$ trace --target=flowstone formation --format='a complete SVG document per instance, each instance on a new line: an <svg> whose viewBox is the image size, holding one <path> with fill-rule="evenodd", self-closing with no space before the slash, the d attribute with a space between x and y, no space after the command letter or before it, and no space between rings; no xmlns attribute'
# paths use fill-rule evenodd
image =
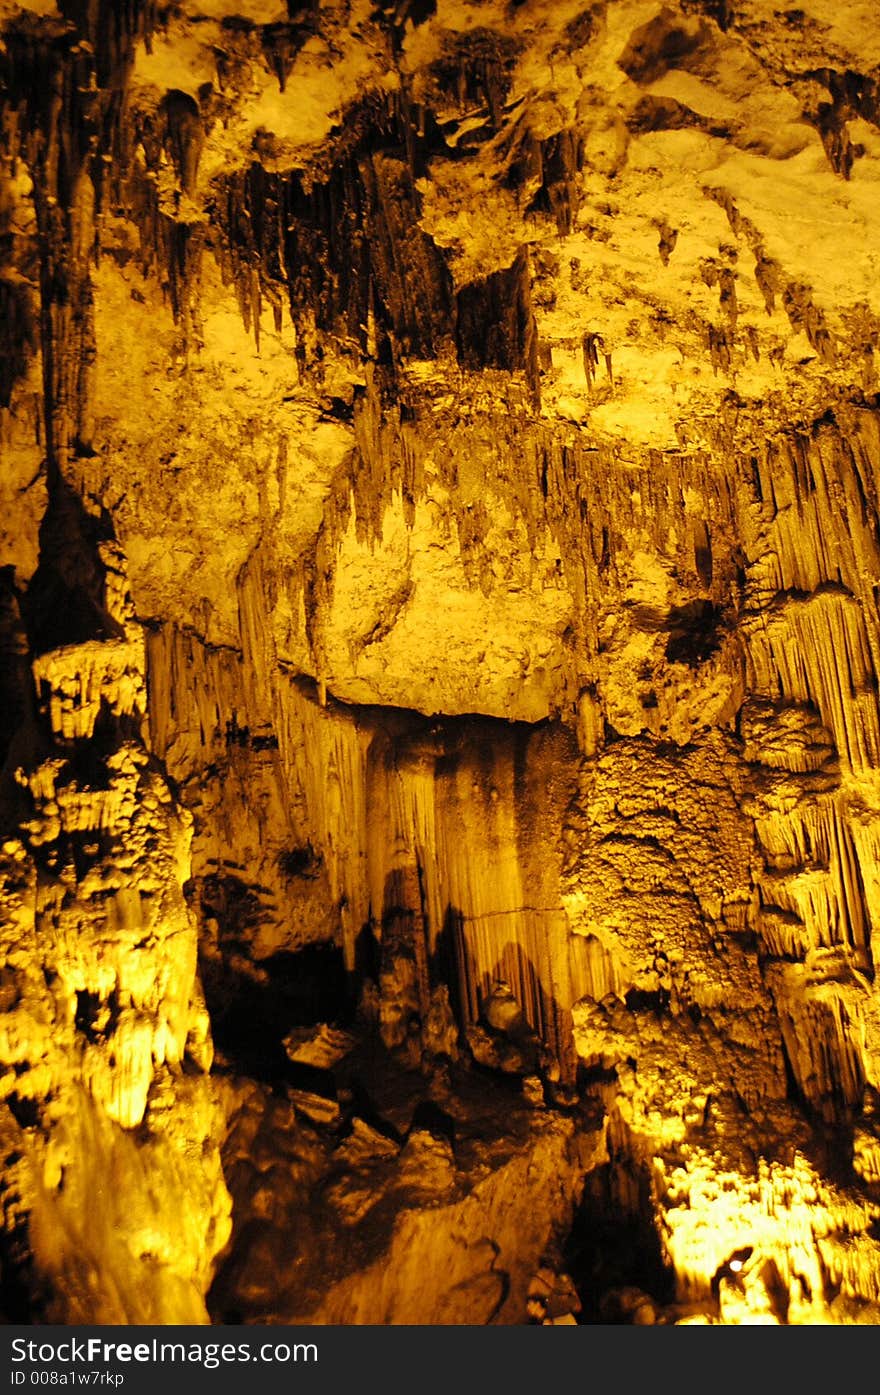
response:
<svg viewBox="0 0 880 1395"><path fill-rule="evenodd" d="M0 1008L0 1309L5 1320L39 1322L872 1324L880 1321L880 1014L872 948L880 918L879 536L880 42L871 6L813 0L784 11L763 1L313 0L64 0L17 4L0 2Z"/></svg>

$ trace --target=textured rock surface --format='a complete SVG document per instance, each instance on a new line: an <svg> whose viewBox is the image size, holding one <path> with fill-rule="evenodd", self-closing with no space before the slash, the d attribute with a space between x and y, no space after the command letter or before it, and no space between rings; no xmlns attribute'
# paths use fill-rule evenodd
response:
<svg viewBox="0 0 880 1395"><path fill-rule="evenodd" d="M728 3L267 3L63 3L0 6L0 652L3 899L0 1044L6 1207L2 1305L62 1321L292 1320L525 1322L541 1312L612 1321L876 1322L880 1313L880 1018L872 948L880 911L880 779L877 327L880 322L880 43L868 5ZM608 1260L630 1232L653 1245L657 1266ZM417 1120L426 1099L455 1121L456 1144ZM102 1175L119 1180L90 1229L84 1200ZM447 1289L425 1287L418 1256L444 1254ZM517 1100L508 1117L485 1106L481 1081Z"/></svg>
<svg viewBox="0 0 880 1395"><path fill-rule="evenodd" d="M216 1278L210 1299L221 1320L255 1322L510 1324L526 1322L529 1288L542 1263L561 1265L562 1247L580 1196L584 1171L606 1159L603 1128L529 1104L515 1086L490 1085L460 1073L430 1082L379 1061L365 1061L355 1052L338 1065L343 1099L341 1120L307 1118L298 1094L294 1108L251 1087L234 1086L224 1163L235 1201L236 1226L231 1253ZM372 1110L381 1112L381 1128L367 1122L363 1080L369 1079Z"/></svg>
<svg viewBox="0 0 880 1395"><path fill-rule="evenodd" d="M215 1255L229 1239L230 1203L220 1164L222 1116L208 1073L212 1054L209 1022L197 976L197 928L181 889L189 874L191 821L179 808L136 733L143 697L143 642L110 639L69 646L40 655L32 665L41 701L12 743L17 789L7 790L7 820L17 815L20 834L3 841L0 868L3 917L2 1122L9 1246L3 1275L6 1309L17 1319L29 1289L48 1320L67 1322L206 1322L204 1295Z"/></svg>

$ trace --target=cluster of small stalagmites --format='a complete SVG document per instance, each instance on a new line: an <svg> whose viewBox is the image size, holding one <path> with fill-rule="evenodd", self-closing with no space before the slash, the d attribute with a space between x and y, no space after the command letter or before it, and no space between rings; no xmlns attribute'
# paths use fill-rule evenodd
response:
<svg viewBox="0 0 880 1395"><path fill-rule="evenodd" d="M716 1154L692 1147L677 1161L654 1160L654 1180L661 1233L683 1298L714 1297L720 1322L730 1324L876 1323L880 1296L880 1258L873 1237L879 1211L875 1193L846 1191L824 1178L818 1165L798 1150L788 1162L760 1159L753 1168L734 1171Z"/></svg>
<svg viewBox="0 0 880 1395"><path fill-rule="evenodd" d="M738 1034L721 1013L704 1015L698 1022L665 1018L651 1011L635 1012L613 997L599 1004L584 1000L574 1008L574 1040L586 1070L614 1083L603 1095L632 1133L657 1148L683 1142L694 1131L712 1123L713 1110L725 1111L737 1096L745 1113L779 1097L778 1076L783 1068L778 1043L772 1040L774 1024L768 1013L754 1017L748 1032L741 1026Z"/></svg>

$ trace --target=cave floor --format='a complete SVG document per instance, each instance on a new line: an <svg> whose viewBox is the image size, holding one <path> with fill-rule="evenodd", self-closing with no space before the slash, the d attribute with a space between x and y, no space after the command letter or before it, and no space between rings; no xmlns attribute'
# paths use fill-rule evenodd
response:
<svg viewBox="0 0 880 1395"><path fill-rule="evenodd" d="M282 1080L256 1082L236 1074L230 1060L219 1059L215 1068L230 1125L223 1153L224 1170L234 1201L234 1231L209 1295L209 1311L216 1322L272 1323L379 1320L357 1295L362 1287L386 1288L409 1243L431 1258L439 1321L541 1321L543 1304L529 1299L537 1272L558 1277L569 1294L569 1322L582 1309L570 1279L562 1274L562 1256L588 1171L605 1158L603 1113L593 1100L562 1107L535 1094L537 1081L446 1061L424 1070L409 1068L374 1038L325 1026L312 1040L329 1039L332 1066L292 1060ZM437 1276L445 1263L454 1279L460 1251L475 1257L447 1290ZM383 1320L398 1321L404 1296L393 1293ZM508 1238L508 1212L522 1233Z"/></svg>

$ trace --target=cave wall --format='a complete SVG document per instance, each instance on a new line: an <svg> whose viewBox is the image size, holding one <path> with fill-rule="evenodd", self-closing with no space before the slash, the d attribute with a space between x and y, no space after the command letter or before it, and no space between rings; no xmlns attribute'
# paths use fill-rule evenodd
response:
<svg viewBox="0 0 880 1395"><path fill-rule="evenodd" d="M360 1019L410 1067L437 1053L544 1080L551 1100L598 1099L608 1115L613 1165L646 1170L658 1231L684 1296L707 1291L729 1253L758 1233L801 1320L850 1321L876 1312L878 1013L872 947L879 904L878 512L877 35L861 10L680 3L467 4L76 4L2 7L3 180L0 201L0 647L3 691L4 1115L10 1181L8 1305L35 1289L61 1322L89 1312L115 1320L205 1320L204 1295L230 1226L209 1015L283 959L316 945L338 951ZM108 1157L133 1216L148 1202L153 1223L89 1239L93 1280L79 1272L85 1191ZM342 1289L325 1310L366 1321L360 1297ZM185 1189L194 1233L181 1235L170 1199Z"/></svg>

